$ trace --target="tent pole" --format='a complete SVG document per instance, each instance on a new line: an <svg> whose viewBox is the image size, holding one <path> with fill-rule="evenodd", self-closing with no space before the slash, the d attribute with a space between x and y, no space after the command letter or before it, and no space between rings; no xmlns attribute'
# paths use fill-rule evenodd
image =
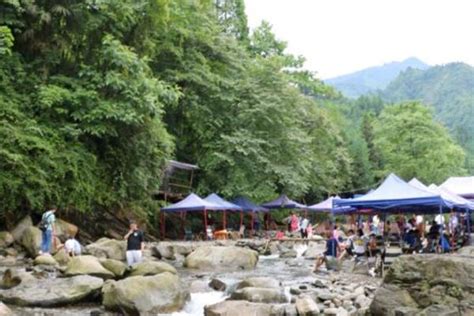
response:
<svg viewBox="0 0 474 316"><path fill-rule="evenodd" d="M243 223L243 210L241 210L240 215L240 224L239 231L241 226L242 228Z"/></svg>
<svg viewBox="0 0 474 316"><path fill-rule="evenodd" d="M161 230L161 234L162 240L165 240L165 216L163 211L161 209L160 212L160 218Z"/></svg>
<svg viewBox="0 0 474 316"><path fill-rule="evenodd" d="M467 211L467 219L466 223L467 223L468 240L468 245L471 245L471 211L469 208Z"/></svg>
<svg viewBox="0 0 474 316"><path fill-rule="evenodd" d="M184 211L181 211L180 213L181 225L181 229L182 239L184 240L185 235L184 232Z"/></svg>
<svg viewBox="0 0 474 316"><path fill-rule="evenodd" d="M227 229L226 228L226 210L224 210L223 213L223 230Z"/></svg>
<svg viewBox="0 0 474 316"><path fill-rule="evenodd" d="M254 212L251 212L251 223L250 227L251 231L251 235L253 238L254 230Z"/></svg>
<svg viewBox="0 0 474 316"><path fill-rule="evenodd" d="M204 209L204 232L205 240L209 239L208 238L207 233L207 209Z"/></svg>

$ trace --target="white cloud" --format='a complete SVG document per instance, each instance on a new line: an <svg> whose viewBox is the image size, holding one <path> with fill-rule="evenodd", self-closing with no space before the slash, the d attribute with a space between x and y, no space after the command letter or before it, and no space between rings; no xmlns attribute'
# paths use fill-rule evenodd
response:
<svg viewBox="0 0 474 316"><path fill-rule="evenodd" d="M307 59L306 68L318 72L320 77L327 78L351 72L368 67L414 56L430 64L443 64L456 61L461 61L474 65L474 42L472 35L474 28L474 19L472 15L474 4L473 0L245 0L246 10L251 28L258 26L263 19L271 23L278 38L288 42L288 50L292 53L302 55Z"/></svg>

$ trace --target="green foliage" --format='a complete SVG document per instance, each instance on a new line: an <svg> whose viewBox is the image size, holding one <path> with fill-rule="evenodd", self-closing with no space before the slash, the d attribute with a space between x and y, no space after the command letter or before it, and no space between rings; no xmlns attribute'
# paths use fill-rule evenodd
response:
<svg viewBox="0 0 474 316"><path fill-rule="evenodd" d="M442 66L435 66L425 70L410 69L404 72L383 91L382 95L385 100L392 102L399 102L407 100L420 100L425 104L433 106L436 118L446 126L456 141L465 149L467 154L466 165L471 173L474 169L474 133L472 129L474 125L474 68L466 64L460 63L453 63Z"/></svg>
<svg viewBox="0 0 474 316"><path fill-rule="evenodd" d="M375 125L375 144L382 156L383 162L383 168L378 171L386 175L392 171L406 179L416 177L425 183L440 183L450 176L465 174L464 163L465 156L462 148L455 144L448 134L447 130L433 120L433 116L431 110L419 103L411 102L386 107L381 114L380 119Z"/></svg>

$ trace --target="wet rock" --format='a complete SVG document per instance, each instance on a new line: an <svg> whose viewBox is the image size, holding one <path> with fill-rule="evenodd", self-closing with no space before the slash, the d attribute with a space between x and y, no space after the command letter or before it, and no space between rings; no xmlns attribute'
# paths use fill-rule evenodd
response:
<svg viewBox="0 0 474 316"><path fill-rule="evenodd" d="M14 287L18 285L23 282L31 281L35 281L34 275L33 277L31 273L25 271L13 269L7 269L4 273L2 279L0 283L0 288L3 289L9 289Z"/></svg>
<svg viewBox="0 0 474 316"><path fill-rule="evenodd" d="M417 308L409 307L396 307L394 311L394 316L414 316L418 315L419 311Z"/></svg>
<svg viewBox="0 0 474 316"><path fill-rule="evenodd" d="M71 259L71 257L66 252L64 248L61 249L55 253L54 258L57 262L58 264L63 265L67 265Z"/></svg>
<svg viewBox="0 0 474 316"><path fill-rule="evenodd" d="M113 273L116 278L122 278L127 270L127 265L121 261L120 261L113 259L102 259L99 261L103 267Z"/></svg>
<svg viewBox="0 0 474 316"><path fill-rule="evenodd" d="M14 314L6 305L1 302L0 303L0 315L3 316L13 316Z"/></svg>
<svg viewBox="0 0 474 316"><path fill-rule="evenodd" d="M212 279L209 283L209 287L217 291L225 291L227 287L227 285L222 281L218 279Z"/></svg>
<svg viewBox="0 0 474 316"><path fill-rule="evenodd" d="M303 316L309 316L318 315L320 312L318 305L314 302L314 300L307 296L305 296L301 298L297 298L295 303L298 314L298 315Z"/></svg>
<svg viewBox="0 0 474 316"><path fill-rule="evenodd" d="M206 306L204 311L205 316L231 316L252 315L265 316L263 315L281 316L285 316L285 306L281 306L261 303L255 303L244 301L224 301L219 303L211 305Z"/></svg>
<svg viewBox="0 0 474 316"><path fill-rule="evenodd" d="M106 238L101 238L94 243L87 245L85 248L86 253L94 256L100 258L108 258L123 261L127 258L125 257L126 249L126 241L119 240Z"/></svg>
<svg viewBox="0 0 474 316"><path fill-rule="evenodd" d="M35 258L36 256L39 252L41 245L42 238L42 234L41 230L33 226L31 226L24 229L20 240L20 244L24 247L30 257Z"/></svg>
<svg viewBox="0 0 474 316"><path fill-rule="evenodd" d="M417 316L429 316L433 315L442 316L456 316L461 315L460 311L455 307L435 304L426 308L420 312Z"/></svg>
<svg viewBox="0 0 474 316"><path fill-rule="evenodd" d="M331 301L337 297L337 294L326 291L325 291L318 293L317 297L322 301Z"/></svg>
<svg viewBox="0 0 474 316"><path fill-rule="evenodd" d="M207 282L203 280L196 280L192 281L189 287L189 291L192 293L197 293L210 292L213 290L210 286L209 282Z"/></svg>
<svg viewBox="0 0 474 316"><path fill-rule="evenodd" d="M327 284L324 281L317 279L311 284L315 287L318 288L327 288Z"/></svg>
<svg viewBox="0 0 474 316"><path fill-rule="evenodd" d="M165 272L152 276L134 276L118 281L107 281L104 285L102 290L103 296L103 301L102 303L107 310L133 315L149 315L163 313L170 313L181 310L186 302L190 297L189 290L185 289L178 276L169 272Z"/></svg>
<svg viewBox="0 0 474 316"><path fill-rule="evenodd" d="M238 284L236 288L241 289L247 287L269 288L280 288L280 283L277 279L268 277L251 277L245 279Z"/></svg>
<svg viewBox="0 0 474 316"><path fill-rule="evenodd" d="M66 239L68 237L73 237L77 235L78 231L79 230L77 226L64 220L60 218L58 218L55 223L55 227L56 231L55 230L56 235L60 238Z"/></svg>
<svg viewBox="0 0 474 316"><path fill-rule="evenodd" d="M230 300L244 300L252 302L261 303L287 303L288 299L282 289L267 288L245 287L245 288L237 290L231 295Z"/></svg>
<svg viewBox="0 0 474 316"><path fill-rule="evenodd" d="M258 253L252 250L236 247L235 246L225 247L210 246L208 247L204 246L198 248L186 257L183 265L188 268L199 269L227 269L231 268L234 269L238 268L243 269L249 269L254 268L258 261Z"/></svg>
<svg viewBox="0 0 474 316"><path fill-rule="evenodd" d="M298 255L296 250L292 249L285 249L280 252L280 258L296 258L297 256Z"/></svg>
<svg viewBox="0 0 474 316"><path fill-rule="evenodd" d="M30 216L26 216L21 220L18 223L12 231L11 233L13 237L16 242L20 242L22 237L25 230L30 227L34 225Z"/></svg>
<svg viewBox="0 0 474 316"><path fill-rule="evenodd" d="M343 308L342 307L338 308L328 308L324 310L324 315L337 316L348 316L348 312Z"/></svg>
<svg viewBox="0 0 474 316"><path fill-rule="evenodd" d="M176 259L175 254L174 256L173 246L172 246L168 244L160 244L156 245L151 248L152 254L155 257L159 259L163 259L174 260Z"/></svg>
<svg viewBox="0 0 474 316"><path fill-rule="evenodd" d="M0 300L8 304L23 306L50 307L53 306L63 306L76 303L87 299L97 293L103 284L103 280L99 278L83 275L85 276L77 276L69 278L53 278L22 282L18 285L11 289L5 290L0 290Z"/></svg>
<svg viewBox="0 0 474 316"><path fill-rule="evenodd" d="M57 266L58 264L58 263L54 258L53 256L46 254L45 255L41 255L37 256L34 260L34 265L40 265Z"/></svg>
<svg viewBox="0 0 474 316"><path fill-rule="evenodd" d="M130 269L129 276L147 276L154 275L162 273L167 272L174 274L178 274L175 268L169 264L164 262L147 261L143 262L133 265Z"/></svg>
<svg viewBox="0 0 474 316"><path fill-rule="evenodd" d="M6 231L0 231L0 248L4 248L8 247L13 244L14 240L13 236L10 232Z"/></svg>
<svg viewBox="0 0 474 316"><path fill-rule="evenodd" d="M81 256L73 257L67 266L65 273L66 276L89 275L99 277L105 279L110 279L116 276L110 271L103 267L98 258L88 255L85 256Z"/></svg>

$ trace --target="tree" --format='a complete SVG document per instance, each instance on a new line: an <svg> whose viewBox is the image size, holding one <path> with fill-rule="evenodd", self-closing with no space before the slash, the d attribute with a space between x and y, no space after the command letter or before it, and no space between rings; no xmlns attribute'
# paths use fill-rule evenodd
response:
<svg viewBox="0 0 474 316"><path fill-rule="evenodd" d="M386 175L392 171L406 179L416 177L426 183L439 183L451 176L465 174L464 164L465 154L461 147L454 142L444 127L434 121L432 111L418 102L410 102L386 107L382 112L379 121L376 122L374 130L375 138L374 142L381 154L384 163L381 172Z"/></svg>

